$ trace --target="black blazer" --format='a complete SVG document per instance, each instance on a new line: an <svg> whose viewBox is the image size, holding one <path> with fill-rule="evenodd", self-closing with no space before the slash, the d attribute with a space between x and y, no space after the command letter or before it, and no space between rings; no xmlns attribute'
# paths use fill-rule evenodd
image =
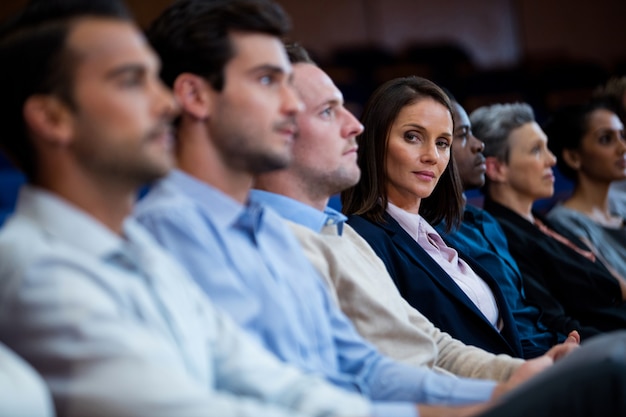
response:
<svg viewBox="0 0 626 417"><path fill-rule="evenodd" d="M489 285L495 297L503 324L503 329L500 333L485 317L454 281L432 258L392 217L385 213L386 223L378 224L356 215L349 216L348 222L372 247L385 264L401 294L409 303L423 314L439 328L466 344L476 346L496 354L503 353L522 358L522 349L516 326L512 315L502 293L491 275L463 253L459 252L459 256Z"/></svg>
<svg viewBox="0 0 626 417"><path fill-rule="evenodd" d="M626 328L626 305L622 300L620 287L617 281L601 262L589 260L566 245L545 234L523 217L508 208L487 198L484 203L484 208L498 220L508 239L510 252L516 261L523 276L527 299L541 308L544 315L542 322L551 328L564 333L574 329L578 330L584 338L606 331ZM573 233L563 229L558 229L538 213L532 213L549 227L570 240L582 249L589 250Z"/></svg>

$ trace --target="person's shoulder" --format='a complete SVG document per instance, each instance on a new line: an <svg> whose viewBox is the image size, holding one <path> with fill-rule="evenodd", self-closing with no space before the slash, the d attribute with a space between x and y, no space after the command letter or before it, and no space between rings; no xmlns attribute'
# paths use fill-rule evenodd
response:
<svg viewBox="0 0 626 417"><path fill-rule="evenodd" d="M382 221L378 222L361 215L350 215L348 218L347 223L358 233L362 236L386 236L390 233L392 233L393 226L398 224L390 216L386 215Z"/></svg>
<svg viewBox="0 0 626 417"><path fill-rule="evenodd" d="M307 227L303 225L287 219L283 219L284 222L299 241L307 241L314 242L320 245L324 245L324 240L321 234L314 231Z"/></svg>
<svg viewBox="0 0 626 417"><path fill-rule="evenodd" d="M0 231L0 271L15 271L24 269L38 259L58 253L63 251L63 245L51 236L47 234L44 228L29 218L18 213L16 213L9 218Z"/></svg>
<svg viewBox="0 0 626 417"><path fill-rule="evenodd" d="M344 226L342 235L344 239L355 242L359 242L359 243L363 241L363 239L356 229L355 229L353 224L349 223L345 223Z"/></svg>
<svg viewBox="0 0 626 417"><path fill-rule="evenodd" d="M157 217L168 213L189 211L194 209L196 205L195 201L183 193L178 191L173 187L169 187L165 184L157 183L147 191L147 193L138 200L133 211L133 217L140 219L144 217Z"/></svg>
<svg viewBox="0 0 626 417"><path fill-rule="evenodd" d="M378 224L363 216L359 215L352 214L347 216L347 223L354 229L358 231L359 229L368 228L374 229L381 228Z"/></svg>
<svg viewBox="0 0 626 417"><path fill-rule="evenodd" d="M384 223L379 223L371 220L364 217L355 215L348 218L348 223L357 234L372 248L376 251L379 256L381 252L394 251L397 244L394 241L394 235L405 233L390 216L385 216Z"/></svg>
<svg viewBox="0 0 626 417"><path fill-rule="evenodd" d="M561 204L556 204L544 217L549 221L556 224L569 224L574 222L580 224L589 224L593 223L592 219L587 215L581 212L567 207Z"/></svg>
<svg viewBox="0 0 626 417"><path fill-rule="evenodd" d="M0 389L2 393L3 401L0 402L0 415L9 416L50 417L54 416L51 397L49 391L40 375L33 370L23 359L0 343Z"/></svg>

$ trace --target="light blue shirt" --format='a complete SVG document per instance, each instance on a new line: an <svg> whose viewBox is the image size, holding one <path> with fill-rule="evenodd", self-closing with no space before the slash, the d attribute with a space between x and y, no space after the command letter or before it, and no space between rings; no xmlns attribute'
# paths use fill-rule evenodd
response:
<svg viewBox="0 0 626 417"><path fill-rule="evenodd" d="M85 213L52 194L27 186L21 193L15 215L8 220L0 235L0 338L35 367L48 383L60 415L71 417L78 416L222 417L367 415L372 407L363 397L337 389L320 378L304 375L297 369L281 363L223 314L215 309L183 269L166 254L141 227L131 220L124 223L123 239Z"/></svg>
<svg viewBox="0 0 626 417"><path fill-rule="evenodd" d="M54 413L52 403L49 392L42 379L24 360L0 343L0 416L15 417L53 417Z"/></svg>
<svg viewBox="0 0 626 417"><path fill-rule="evenodd" d="M337 385L362 393L374 400L456 404L488 400L495 385L490 381L477 381L441 375L426 368L415 368L395 362L379 354L375 348L360 337L349 320L331 300L322 279L307 259L295 237L278 214L251 198L246 205L240 204L221 192L177 170L155 186L137 206L136 216L187 268L207 294L282 359L303 369L321 374ZM411 404L393 405L402 414L392 414L388 404L376 404L375 414L380 415L412 415L416 412Z"/></svg>

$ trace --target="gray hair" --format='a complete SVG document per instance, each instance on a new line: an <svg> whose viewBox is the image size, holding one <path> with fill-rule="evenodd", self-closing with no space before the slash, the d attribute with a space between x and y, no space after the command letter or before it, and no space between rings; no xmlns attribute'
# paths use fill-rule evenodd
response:
<svg viewBox="0 0 626 417"><path fill-rule="evenodd" d="M529 104L517 102L508 104L496 104L488 106L479 107L471 113L470 118L473 134L485 143L484 156L493 156L503 162L508 162L509 154L509 146L508 139L512 131L527 123L534 122L535 118L533 110Z"/></svg>

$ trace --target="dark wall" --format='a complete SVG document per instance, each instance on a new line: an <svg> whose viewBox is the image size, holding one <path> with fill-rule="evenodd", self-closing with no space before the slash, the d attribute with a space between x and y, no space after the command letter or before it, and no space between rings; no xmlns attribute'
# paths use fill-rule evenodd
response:
<svg viewBox="0 0 626 417"><path fill-rule="evenodd" d="M358 45L370 43L382 45L396 51L412 43L429 43L454 42L465 48L479 67L489 68L513 64L530 57L559 56L596 60L609 67L626 58L626 31L623 24L626 13L626 1L616 0L471 0L277 0L292 17L294 24L294 36L325 58L337 47ZM126 0L142 27L146 25L171 1L167 0ZM27 0L3 0L0 4L0 18L10 14L25 4Z"/></svg>
<svg viewBox="0 0 626 417"><path fill-rule="evenodd" d="M490 101L521 99L533 102L541 113L565 102L578 100L589 93L593 85L613 74L626 74L626 31L623 26L626 9L626 1L618 0L458 0L278 0L292 18L294 27L292 37L305 45L357 105L379 83L395 76L415 74L430 78L452 89L470 109ZM140 25L144 27L172 0L126 0ZM0 16L5 16L25 4L27 0L5 0L0 3Z"/></svg>

